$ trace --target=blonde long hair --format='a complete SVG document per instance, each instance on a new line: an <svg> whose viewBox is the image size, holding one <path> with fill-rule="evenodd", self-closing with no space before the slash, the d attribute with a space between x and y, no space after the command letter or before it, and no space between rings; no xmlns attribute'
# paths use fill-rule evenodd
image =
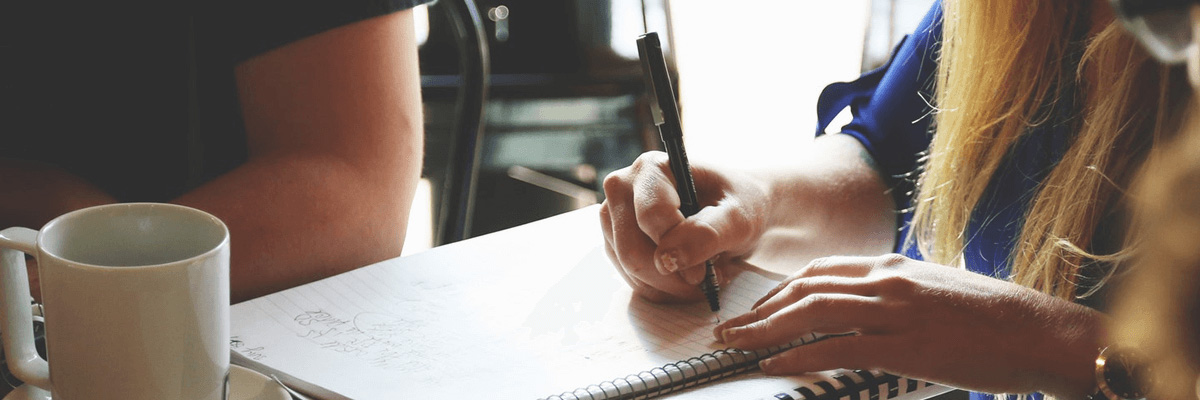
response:
<svg viewBox="0 0 1200 400"><path fill-rule="evenodd" d="M1052 122L1046 106L1059 103L1062 88L1078 87L1077 114L1066 153L1035 192L1010 260L1013 281L1063 299L1075 299L1080 269L1086 262L1105 257L1088 254L1098 224L1121 202L1124 187L1141 164L1151 144L1169 128L1170 104L1179 104L1176 93L1188 92L1182 76L1156 64L1115 22L1089 36L1076 66L1070 53L1076 30L1089 31L1092 1L1027 0L945 0L944 29L936 89L936 132L917 184L914 219L908 243L916 246L927 260L963 267L963 249L970 238L964 237L973 212L1006 154L1030 128Z"/></svg>

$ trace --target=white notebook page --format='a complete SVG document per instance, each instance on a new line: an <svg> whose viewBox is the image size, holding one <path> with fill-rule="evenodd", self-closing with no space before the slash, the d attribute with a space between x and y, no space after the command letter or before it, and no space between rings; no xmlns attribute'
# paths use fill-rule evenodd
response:
<svg viewBox="0 0 1200 400"><path fill-rule="evenodd" d="M235 305L232 310L231 332L235 353L352 399L438 398L455 397L513 399L539 398L622 377L723 348L711 336L715 318L705 304L661 305L635 299L604 254L595 207L487 236L370 266L324 280ZM751 270L737 273L721 292L722 320L746 312L759 297L777 284L777 279ZM780 391L798 384L803 377L775 381ZM746 398L770 397L771 393L747 394ZM684 393L691 398L707 391ZM727 393L712 398L729 398Z"/></svg>

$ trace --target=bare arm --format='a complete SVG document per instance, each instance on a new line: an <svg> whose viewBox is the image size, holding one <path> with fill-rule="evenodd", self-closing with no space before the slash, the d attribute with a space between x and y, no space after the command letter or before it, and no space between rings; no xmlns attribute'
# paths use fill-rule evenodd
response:
<svg viewBox="0 0 1200 400"><path fill-rule="evenodd" d="M17 226L37 229L59 215L78 209L116 202L112 197L99 188L64 170L47 164L15 160L0 159L0 229ZM30 258L27 263L27 272L29 276L31 295L41 301L36 260Z"/></svg>
<svg viewBox="0 0 1200 400"><path fill-rule="evenodd" d="M837 134L818 137L810 149L796 158L795 164L773 173L769 216L773 224L766 232L753 257L758 264L791 266L791 272L816 258L831 255L876 255L892 252L895 243L897 210L889 191L875 166L873 159L858 141L850 136Z"/></svg>
<svg viewBox="0 0 1200 400"><path fill-rule="evenodd" d="M236 77L247 130L249 158L246 164L172 201L210 212L222 219L231 229L231 291L235 303L392 257L400 256L409 210L422 163L423 133L417 58L411 11L403 11L354 23L297 41L237 65ZM79 208L116 201L107 193L60 169L32 162L0 161L0 226L40 227L54 217ZM31 268L31 286L36 291L36 269Z"/></svg>
<svg viewBox="0 0 1200 400"><path fill-rule="evenodd" d="M354 23L300 40L237 65L236 78L248 136L249 162L174 201L211 212L229 225L232 242L232 300L244 300L400 255L411 202L422 164L423 138L417 57L411 11L403 11Z"/></svg>
<svg viewBox="0 0 1200 400"><path fill-rule="evenodd" d="M60 168L47 164L17 160L0 159L0 229L16 226L26 227L36 229L58 216L67 212L86 207L111 203L116 200L99 188Z"/></svg>

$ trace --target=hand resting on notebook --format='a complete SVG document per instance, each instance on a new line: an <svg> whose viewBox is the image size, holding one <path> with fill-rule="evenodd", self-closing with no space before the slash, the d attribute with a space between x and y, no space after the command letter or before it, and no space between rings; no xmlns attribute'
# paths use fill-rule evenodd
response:
<svg viewBox="0 0 1200 400"><path fill-rule="evenodd" d="M840 368L877 369L905 376L994 393L1025 393L1039 390L1071 398L1092 379L1090 366L1102 328L1103 314L1084 306L1059 299L1016 284L967 271L893 255L870 257L832 257L813 261L761 298L749 312L718 325L713 331L718 341L735 348L756 349L778 345L810 333L855 333L794 348L760 363L765 373L777 375L795 374Z"/></svg>

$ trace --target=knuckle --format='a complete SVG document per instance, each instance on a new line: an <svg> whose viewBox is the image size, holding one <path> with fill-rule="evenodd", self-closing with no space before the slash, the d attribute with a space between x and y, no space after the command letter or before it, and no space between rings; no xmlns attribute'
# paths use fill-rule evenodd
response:
<svg viewBox="0 0 1200 400"><path fill-rule="evenodd" d="M880 293L889 294L911 293L917 289L917 284L907 277L899 275L890 275L878 279L874 283Z"/></svg>
<svg viewBox="0 0 1200 400"><path fill-rule="evenodd" d="M629 185L626 178L630 172L628 167L626 168L609 173L604 179L602 186L607 198L618 197L625 197L624 195L630 192Z"/></svg>
<svg viewBox="0 0 1200 400"><path fill-rule="evenodd" d="M733 322L736 321L732 326L737 327L737 330L745 332L749 332L752 336L761 328L761 324L767 319L771 317L771 313L757 308L753 308L746 313L734 318L729 321Z"/></svg>
<svg viewBox="0 0 1200 400"><path fill-rule="evenodd" d="M814 294L806 296L801 300L799 302L803 308L815 313L822 313L831 311L836 309L838 305L838 299L824 294Z"/></svg>
<svg viewBox="0 0 1200 400"><path fill-rule="evenodd" d="M656 201L638 205L639 210L647 221L657 226L663 226L672 223L679 211L669 203Z"/></svg>
<svg viewBox="0 0 1200 400"><path fill-rule="evenodd" d="M665 153L658 151L651 151L643 153L636 158L632 165L635 170L660 165L665 161Z"/></svg>
<svg viewBox="0 0 1200 400"><path fill-rule="evenodd" d="M805 285L801 279L797 279L789 282L781 288L780 293L785 298L792 298L792 297L803 293L803 289Z"/></svg>
<svg viewBox="0 0 1200 400"><path fill-rule="evenodd" d="M743 206L736 201L730 201L722 204L727 211L725 218L714 220L721 225L714 227L718 230L724 232L726 236L739 242L750 240L761 236L763 232L762 224L762 220L755 210L751 208Z"/></svg>
<svg viewBox="0 0 1200 400"><path fill-rule="evenodd" d="M751 210L743 206L739 205L738 206L730 207L731 211L729 214L729 224L744 227L752 226L756 220L755 213Z"/></svg>
<svg viewBox="0 0 1200 400"><path fill-rule="evenodd" d="M882 255L877 257L876 264L882 267L895 267L903 264L907 262L909 258L900 254L893 253L891 254Z"/></svg>
<svg viewBox="0 0 1200 400"><path fill-rule="evenodd" d="M813 259L799 271L801 276L809 276L820 275L822 271L830 266L832 262L831 257L820 257L822 258Z"/></svg>
<svg viewBox="0 0 1200 400"><path fill-rule="evenodd" d="M747 330L750 332L760 334L763 332L768 332L773 331L776 324L776 318L772 316L766 316L753 323L746 325Z"/></svg>
<svg viewBox="0 0 1200 400"><path fill-rule="evenodd" d="M708 221L698 220L693 225L694 228L693 237L698 243L712 243L719 242L720 236L720 230Z"/></svg>
<svg viewBox="0 0 1200 400"><path fill-rule="evenodd" d="M773 288L768 292L768 295L778 295L782 293L784 289L785 289L796 279L789 279L779 283Z"/></svg>
<svg viewBox="0 0 1200 400"><path fill-rule="evenodd" d="M752 321L760 321L769 316L762 308L753 308L749 313Z"/></svg>

